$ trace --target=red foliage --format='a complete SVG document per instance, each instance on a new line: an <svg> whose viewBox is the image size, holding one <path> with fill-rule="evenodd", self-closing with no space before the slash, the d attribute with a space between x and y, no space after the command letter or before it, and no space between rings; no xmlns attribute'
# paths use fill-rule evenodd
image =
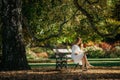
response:
<svg viewBox="0 0 120 80"><path fill-rule="evenodd" d="M105 42L103 42L99 44L99 48L100 46L103 50L107 50L107 51L111 49L112 47L113 46Z"/></svg>

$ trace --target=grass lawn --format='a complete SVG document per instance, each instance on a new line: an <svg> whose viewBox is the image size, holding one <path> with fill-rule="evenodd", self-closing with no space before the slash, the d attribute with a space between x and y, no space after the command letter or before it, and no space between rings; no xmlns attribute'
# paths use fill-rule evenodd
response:
<svg viewBox="0 0 120 80"><path fill-rule="evenodd" d="M89 68L88 71L81 71L83 70L78 67L77 69L74 69L73 65L75 64L72 62L68 62L68 69L62 68L64 69L56 70L55 67L55 59L51 59L54 60L50 62L42 61L44 62L29 63L29 65L30 65L32 69L30 70L11 71L4 71L0 72L0 80L120 80L120 58L100 58L98 59L89 59L90 63L94 66L96 67L92 68ZM51 60L46 60L49 61Z"/></svg>
<svg viewBox="0 0 120 80"><path fill-rule="evenodd" d="M90 63L94 66L103 66L108 67L106 66L111 67L116 66L120 66L120 58L90 58L88 59ZM51 62L45 62L47 61L43 62L45 61L41 62L34 63L30 63L28 64L32 67L42 67L42 66L46 67L51 66L55 66L56 65L55 60L56 59L51 59ZM68 62L68 67L71 66L75 65L74 64L73 62ZM50 60L49 59L49 61L50 61Z"/></svg>

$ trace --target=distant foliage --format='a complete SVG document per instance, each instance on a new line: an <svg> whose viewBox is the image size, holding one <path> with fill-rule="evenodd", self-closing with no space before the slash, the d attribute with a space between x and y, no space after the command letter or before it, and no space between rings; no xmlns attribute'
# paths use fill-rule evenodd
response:
<svg viewBox="0 0 120 80"><path fill-rule="evenodd" d="M90 47L86 47L85 50L86 51L88 52L87 56L90 58L99 58L104 57L105 52L102 48L94 46L88 46Z"/></svg>
<svg viewBox="0 0 120 80"><path fill-rule="evenodd" d="M105 42L101 42L99 45L102 49L106 51L110 51L112 47L113 46Z"/></svg>
<svg viewBox="0 0 120 80"><path fill-rule="evenodd" d="M120 56L120 42L118 41L113 44L109 44L105 42L101 42L100 44L97 44L97 46L93 44L95 43L92 43L91 46L89 41L89 47L87 43L88 48L87 46L84 50L88 52L87 56L90 58L119 58Z"/></svg>
<svg viewBox="0 0 120 80"><path fill-rule="evenodd" d="M41 41L34 43L36 42L31 42L39 45L44 45L48 44L51 45L61 43L68 43L66 44L72 43L72 41L77 37L75 36L80 36L82 37L84 42L91 41L89 40L95 41L99 41L103 40L103 37L99 36L92 28L89 21L88 20L87 16L84 14L82 14L82 11L78 10L77 9L74 4L73 1L69 0L33 0L31 1L27 0L23 0L23 4L22 11L24 20L26 20L24 23L28 24L23 26L28 26L31 30L31 31L35 37L39 39L43 39L52 36L50 35L58 34L60 31L61 35L54 37L50 37L52 38L44 40L40 42ZM96 28L102 33L108 33L112 32L114 28L118 26L120 22L118 21L119 19L119 15L118 15L120 11L118 7L120 3L119 4L118 0L100 0L92 4L92 3L97 0L78 0L83 9L92 16L92 20ZM28 37L27 36L28 32L26 32L25 37L29 38L26 42L30 41L33 39ZM116 31L114 35L115 35L120 32L120 30ZM114 39L114 36L110 36L113 37Z"/></svg>
<svg viewBox="0 0 120 80"><path fill-rule="evenodd" d="M108 54L109 54L109 57L115 58L119 58L120 56L120 46L115 46L113 50L112 48L111 52L110 50Z"/></svg>

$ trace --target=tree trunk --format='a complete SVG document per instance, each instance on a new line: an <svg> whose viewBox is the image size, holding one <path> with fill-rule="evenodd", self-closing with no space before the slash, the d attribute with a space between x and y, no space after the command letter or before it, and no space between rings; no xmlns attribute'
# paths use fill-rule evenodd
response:
<svg viewBox="0 0 120 80"><path fill-rule="evenodd" d="M26 56L25 46L23 41L22 30L22 17L21 13L22 5L22 0L2 0L2 24L3 22L2 29L2 54L1 67L0 65L2 71L3 70L7 70L5 71L12 70L23 70L30 69L30 68L27 61Z"/></svg>

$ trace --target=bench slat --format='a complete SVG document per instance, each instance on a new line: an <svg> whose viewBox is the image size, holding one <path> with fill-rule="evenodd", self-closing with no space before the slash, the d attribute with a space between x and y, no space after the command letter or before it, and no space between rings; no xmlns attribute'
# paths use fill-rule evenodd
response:
<svg viewBox="0 0 120 80"><path fill-rule="evenodd" d="M54 49L52 50L56 53L72 53L72 50L70 49Z"/></svg>

